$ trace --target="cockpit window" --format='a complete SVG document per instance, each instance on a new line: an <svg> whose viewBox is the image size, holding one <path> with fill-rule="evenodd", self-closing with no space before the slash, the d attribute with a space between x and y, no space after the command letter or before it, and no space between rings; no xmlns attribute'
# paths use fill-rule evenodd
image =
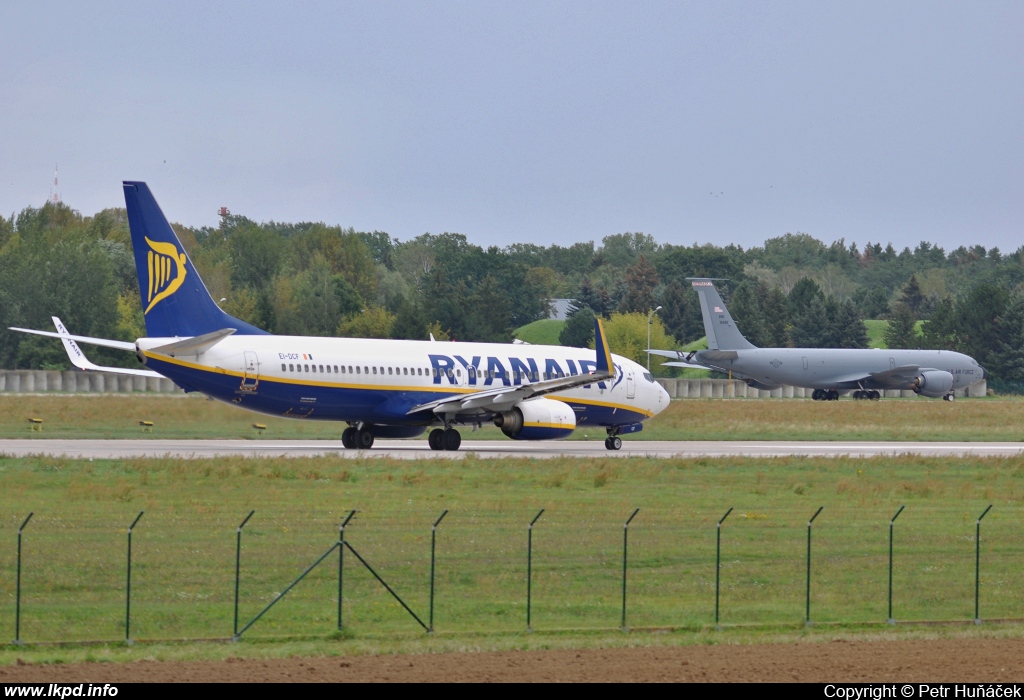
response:
<svg viewBox="0 0 1024 700"><path fill-rule="evenodd" d="M649 382L654 383L654 378L651 373L647 372L644 372L644 376Z"/></svg>

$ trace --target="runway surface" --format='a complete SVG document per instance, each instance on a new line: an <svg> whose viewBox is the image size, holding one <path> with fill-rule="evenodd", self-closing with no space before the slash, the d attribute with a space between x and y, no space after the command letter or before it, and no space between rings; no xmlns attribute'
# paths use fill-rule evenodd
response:
<svg viewBox="0 0 1024 700"><path fill-rule="evenodd" d="M601 441L572 441L535 443L504 441L464 441L458 452L432 451L424 440L380 440L369 450L344 450L338 442L318 440L178 440L156 439L101 440L27 439L0 439L0 455L13 456L43 455L101 459L136 457L208 458L222 456L267 457L304 457L326 455L342 457L384 457L402 459L445 458L459 459L471 454L480 457L515 457L544 459L556 457L628 457L681 458L734 456L763 458L785 456L864 457L905 454L928 456L1008 456L1024 453L1024 443L960 442L936 443L912 442L891 442L647 441L624 441L620 452L607 451Z"/></svg>

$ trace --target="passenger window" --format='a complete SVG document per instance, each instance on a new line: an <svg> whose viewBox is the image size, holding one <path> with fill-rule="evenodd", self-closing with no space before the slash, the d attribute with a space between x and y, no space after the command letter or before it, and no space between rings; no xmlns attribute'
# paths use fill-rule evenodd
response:
<svg viewBox="0 0 1024 700"><path fill-rule="evenodd" d="M286 371L286 364L282 363L282 372Z"/></svg>
<svg viewBox="0 0 1024 700"><path fill-rule="evenodd" d="M390 367L388 367L388 374L391 375L392 373L392 368Z"/></svg>
<svg viewBox="0 0 1024 700"><path fill-rule="evenodd" d="M461 377L461 370L456 370L456 374L460 379Z"/></svg>
<svg viewBox="0 0 1024 700"><path fill-rule="evenodd" d="M369 367L365 366L363 368L363 373L367 374L371 374L370 373Z"/></svg>
<svg viewBox="0 0 1024 700"><path fill-rule="evenodd" d="M291 364L289 364L288 367L289 371L294 371L294 366Z"/></svg>
<svg viewBox="0 0 1024 700"><path fill-rule="evenodd" d="M334 366L334 372L337 373L338 373L338 366Z"/></svg>
<svg viewBox="0 0 1024 700"><path fill-rule="evenodd" d="M360 369L357 365L356 368L356 374L360 374Z"/></svg>
<svg viewBox="0 0 1024 700"><path fill-rule="evenodd" d="M309 372L309 367L308 365L304 365L304 370L307 372Z"/></svg>
<svg viewBox="0 0 1024 700"><path fill-rule="evenodd" d="M319 368L320 372L324 372L324 366L320 365Z"/></svg>
<svg viewBox="0 0 1024 700"><path fill-rule="evenodd" d="M377 373L377 369L376 365L373 369L373 374L376 375Z"/></svg>

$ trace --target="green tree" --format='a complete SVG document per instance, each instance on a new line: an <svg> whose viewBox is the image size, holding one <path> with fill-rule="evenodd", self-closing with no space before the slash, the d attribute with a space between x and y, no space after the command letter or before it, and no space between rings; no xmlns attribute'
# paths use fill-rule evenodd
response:
<svg viewBox="0 0 1024 700"><path fill-rule="evenodd" d="M563 346L584 348L592 346L594 341L594 323L595 313L588 307L584 307L569 316L559 335L559 343Z"/></svg>
<svg viewBox="0 0 1024 700"><path fill-rule="evenodd" d="M392 326L391 337L395 339L420 340L428 340L428 334L424 311L421 305L410 299L405 298L397 309L395 321Z"/></svg>
<svg viewBox="0 0 1024 700"><path fill-rule="evenodd" d="M658 251L659 246L652 236L640 232L616 234L607 236L602 239L602 256L607 263L617 267L623 267L635 264L641 256L650 256Z"/></svg>
<svg viewBox="0 0 1024 700"><path fill-rule="evenodd" d="M762 305L764 328L764 347L784 347L788 346L791 325L789 307L787 298L780 288L773 286L763 298Z"/></svg>
<svg viewBox="0 0 1024 700"><path fill-rule="evenodd" d="M647 314L635 313L614 313L603 325L609 348L612 352L646 366L647 362L647 343L648 321ZM669 348L673 345L660 319L655 314L650 327L651 348ZM661 374L661 363L667 359L652 355L651 363L652 373Z"/></svg>
<svg viewBox="0 0 1024 700"><path fill-rule="evenodd" d="M984 366L992 363L992 355L996 350L1001 334L999 322L1009 303L1009 293L1008 288L988 282L975 285L967 295L959 309L960 349Z"/></svg>
<svg viewBox="0 0 1024 700"><path fill-rule="evenodd" d="M336 331L336 336L354 338L374 338L383 339L391 336L395 316L386 310L379 307L370 306L361 312L349 317L340 323Z"/></svg>
<svg viewBox="0 0 1024 700"><path fill-rule="evenodd" d="M284 246L282 240L275 232L267 230L248 220L242 222L233 230L228 238L232 265L231 282L236 287L249 287L255 290L262 290L273 283L282 266Z"/></svg>
<svg viewBox="0 0 1024 700"><path fill-rule="evenodd" d="M762 303L767 295L767 285L746 279L734 291L729 302L729 310L741 333L753 344L760 347L770 347L767 337L765 320Z"/></svg>
<svg viewBox="0 0 1024 700"><path fill-rule="evenodd" d="M907 305L913 315L916 317L921 313L922 307L925 301L925 297L921 290L916 274L912 274L907 283L903 286L900 301Z"/></svg>
<svg viewBox="0 0 1024 700"><path fill-rule="evenodd" d="M832 347L833 336L832 325L825 300L821 294L807 296L807 302L803 304L792 314L792 322L791 337L793 346L799 348L823 348Z"/></svg>
<svg viewBox="0 0 1024 700"><path fill-rule="evenodd" d="M856 306L852 301L848 300L844 303L838 305L835 318L833 322L837 343L836 347L843 348L856 348L863 349L868 347L867 329Z"/></svg>
<svg viewBox="0 0 1024 700"><path fill-rule="evenodd" d="M645 255L640 255L639 260L636 265L627 267L625 273L625 294L619 309L625 312L648 313L656 307L654 292L659 283L657 272L654 266L649 263Z"/></svg>
<svg viewBox="0 0 1024 700"><path fill-rule="evenodd" d="M478 342L494 342L499 343L510 342L512 338L511 315L508 297L489 274L478 283L470 296L468 306L465 310L464 331L465 335L463 339Z"/></svg>
<svg viewBox="0 0 1024 700"><path fill-rule="evenodd" d="M613 305L612 299L606 288L595 283L589 276L585 276L582 281L573 305L574 309L590 308L595 314L599 314L606 318L610 316Z"/></svg>
<svg viewBox="0 0 1024 700"><path fill-rule="evenodd" d="M956 350L960 346L959 335L959 315L955 302L951 297L940 300L930 318L922 323L922 346L931 349Z"/></svg>
<svg viewBox="0 0 1024 700"><path fill-rule="evenodd" d="M1001 333L994 351L991 355L991 373L998 381L1024 383L1024 295L1018 295L1010 300L1004 312L999 319Z"/></svg>
<svg viewBox="0 0 1024 700"><path fill-rule="evenodd" d="M677 280L672 280L664 287L661 303L663 310L659 313L667 330L680 345L686 345L703 337L705 333L702 316L697 295L688 285L684 286Z"/></svg>
<svg viewBox="0 0 1024 700"><path fill-rule="evenodd" d="M886 346L891 349L910 349L920 347L920 339L916 331L916 319L909 305L902 302L898 302L894 305L891 319L887 323L883 336Z"/></svg>
<svg viewBox="0 0 1024 700"><path fill-rule="evenodd" d="M794 319L794 324L797 316L805 313L809 307L814 298L824 301L824 295L818 284L813 280L809 278L803 278L796 283L791 290L788 296L788 301L790 314ZM802 347L798 343L796 347Z"/></svg>

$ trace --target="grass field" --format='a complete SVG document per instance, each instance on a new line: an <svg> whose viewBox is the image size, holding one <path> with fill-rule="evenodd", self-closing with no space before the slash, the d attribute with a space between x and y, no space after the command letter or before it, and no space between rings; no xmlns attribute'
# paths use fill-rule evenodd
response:
<svg viewBox="0 0 1024 700"><path fill-rule="evenodd" d="M836 402L815 402L808 399L690 399L673 401L667 410L645 424L643 432L625 437L638 440L804 440L985 441L1018 441L1024 438L1024 401L1016 398L963 399L952 403L921 398L863 402L847 400ZM324 439L338 442L343 424L305 421L263 416L194 395L30 395L0 394L0 437L41 438L146 438ZM487 427L477 432L464 431L466 439L506 439L497 428ZM580 427L572 439L603 439L604 431ZM29 432L28 417L43 417L43 432ZM154 421L153 433L141 433L138 420ZM267 431L260 437L252 427L254 421L267 425Z"/></svg>
<svg viewBox="0 0 1024 700"><path fill-rule="evenodd" d="M642 509L630 527L629 626L676 627L706 637L714 614L715 524L728 507L736 507L723 527L721 621L767 625L768 635L800 625L804 615L806 521L820 505L825 507L814 526L813 620L854 626L886 620L888 520L900 505L908 505L896 525L895 618L968 621L974 614L974 521L990 502L996 505L984 522L982 549L982 617L1024 618L1024 584L1019 527L1024 511L1024 459L729 459L665 460L628 459L478 460L469 455L464 461L426 460L413 463L380 459L263 459L86 461L0 458L0 523L8 543L0 553L0 627L13 637L15 531L28 512L35 512L24 539L22 638L29 641L123 639L126 527L141 510L146 513L134 532L132 636L141 639L224 637L231 635L235 529L249 510L256 510L243 535L241 620L247 621L336 540L339 521L351 507L360 511L345 536L425 620L428 612L430 525L445 508L451 510L439 530L436 629L470 648L491 638L510 640L525 629L526 523L542 508L547 509L534 530L534 626L538 631L583 630L562 635L603 635L620 624L622 523L635 507ZM336 627L337 557L332 556L246 634L253 640L285 637L329 639ZM363 640L385 650L423 633L415 623L348 554L345 579L346 640ZM10 649L0 652L0 663L16 654Z"/></svg>
<svg viewBox="0 0 1024 700"><path fill-rule="evenodd" d="M868 339L868 347L884 349L888 347L884 340L884 333L889 321L885 320L865 320L864 322L867 329ZM915 327L916 333L921 334L924 321L917 321Z"/></svg>
<svg viewBox="0 0 1024 700"><path fill-rule="evenodd" d="M565 321L546 319L542 319L521 327L514 332L514 337L532 344L543 345L560 345L559 340L559 336L565 324Z"/></svg>

